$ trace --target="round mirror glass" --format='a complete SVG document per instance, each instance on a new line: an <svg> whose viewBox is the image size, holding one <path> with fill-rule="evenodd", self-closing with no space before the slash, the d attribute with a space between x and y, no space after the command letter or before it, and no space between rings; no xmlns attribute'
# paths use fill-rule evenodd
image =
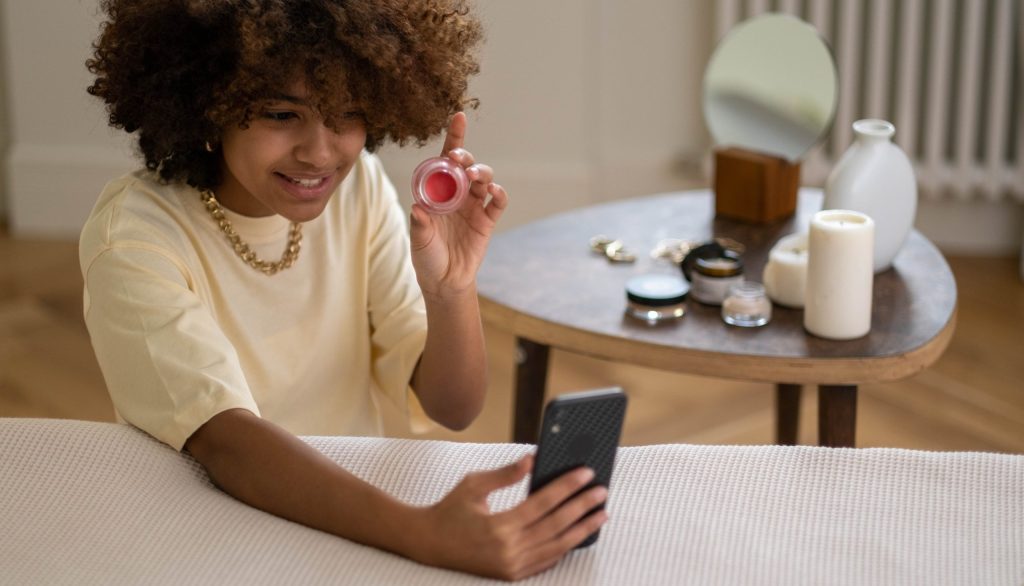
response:
<svg viewBox="0 0 1024 586"><path fill-rule="evenodd" d="M837 103L837 71L831 50L813 26L795 17L782 14L767 14L742 22L729 31L717 47L705 72L703 84L703 105L705 119L716 145L724 147L737 147L778 156L793 161L799 160L828 132L834 119Z"/></svg>

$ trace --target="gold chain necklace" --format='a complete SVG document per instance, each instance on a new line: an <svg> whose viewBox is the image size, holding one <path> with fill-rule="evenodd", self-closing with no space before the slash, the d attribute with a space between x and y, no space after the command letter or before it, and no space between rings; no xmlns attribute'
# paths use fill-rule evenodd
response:
<svg viewBox="0 0 1024 586"><path fill-rule="evenodd" d="M231 244L234 250L243 261L253 268L269 276L292 266L297 259L301 248L302 231L302 224L295 222L291 222L287 246L280 260L276 262L270 262L259 259L249 245L243 241L227 218L223 209L211 191L207 189L200 192L203 203Z"/></svg>

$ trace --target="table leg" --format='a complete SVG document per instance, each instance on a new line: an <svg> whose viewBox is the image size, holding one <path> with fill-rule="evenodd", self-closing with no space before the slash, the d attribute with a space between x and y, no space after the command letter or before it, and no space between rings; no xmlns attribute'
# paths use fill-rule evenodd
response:
<svg viewBox="0 0 1024 586"><path fill-rule="evenodd" d="M831 447L855 447L857 385L819 385L819 445Z"/></svg>
<svg viewBox="0 0 1024 586"><path fill-rule="evenodd" d="M799 415L802 386L797 384L778 383L776 387L776 443L782 445L796 445L798 436Z"/></svg>
<svg viewBox="0 0 1024 586"><path fill-rule="evenodd" d="M517 337L517 364L515 374L515 385L513 431L513 443L536 443L540 426L545 395L550 346Z"/></svg>

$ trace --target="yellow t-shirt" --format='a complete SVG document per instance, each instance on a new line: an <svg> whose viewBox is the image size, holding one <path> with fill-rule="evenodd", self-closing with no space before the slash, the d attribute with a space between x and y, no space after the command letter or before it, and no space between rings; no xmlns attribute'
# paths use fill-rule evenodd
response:
<svg viewBox="0 0 1024 586"><path fill-rule="evenodd" d="M423 300L411 265L405 216L377 157L364 152L321 216L303 225L301 253L293 266L269 277L242 262L203 204L197 190L185 185L162 185L154 174L142 170L108 183L82 231L79 260L85 280L85 321L114 405L120 417L180 451L193 432L219 412L232 408L244 408L299 435L380 435L382 426L379 402L384 397L405 411L410 377L425 345L426 321ZM277 261L285 250L290 223L280 215L255 219L225 211L238 233L263 260Z"/></svg>

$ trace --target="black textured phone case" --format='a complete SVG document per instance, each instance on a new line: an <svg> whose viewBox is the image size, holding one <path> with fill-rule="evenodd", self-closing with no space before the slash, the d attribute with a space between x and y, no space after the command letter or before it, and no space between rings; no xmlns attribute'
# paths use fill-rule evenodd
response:
<svg viewBox="0 0 1024 586"><path fill-rule="evenodd" d="M549 402L545 409L530 488L531 493L567 472L582 466L588 466L594 470L595 477L581 492L597 485L609 487L627 402L626 395L618 388L561 395ZM595 532L577 547L586 547L597 541L599 531Z"/></svg>

